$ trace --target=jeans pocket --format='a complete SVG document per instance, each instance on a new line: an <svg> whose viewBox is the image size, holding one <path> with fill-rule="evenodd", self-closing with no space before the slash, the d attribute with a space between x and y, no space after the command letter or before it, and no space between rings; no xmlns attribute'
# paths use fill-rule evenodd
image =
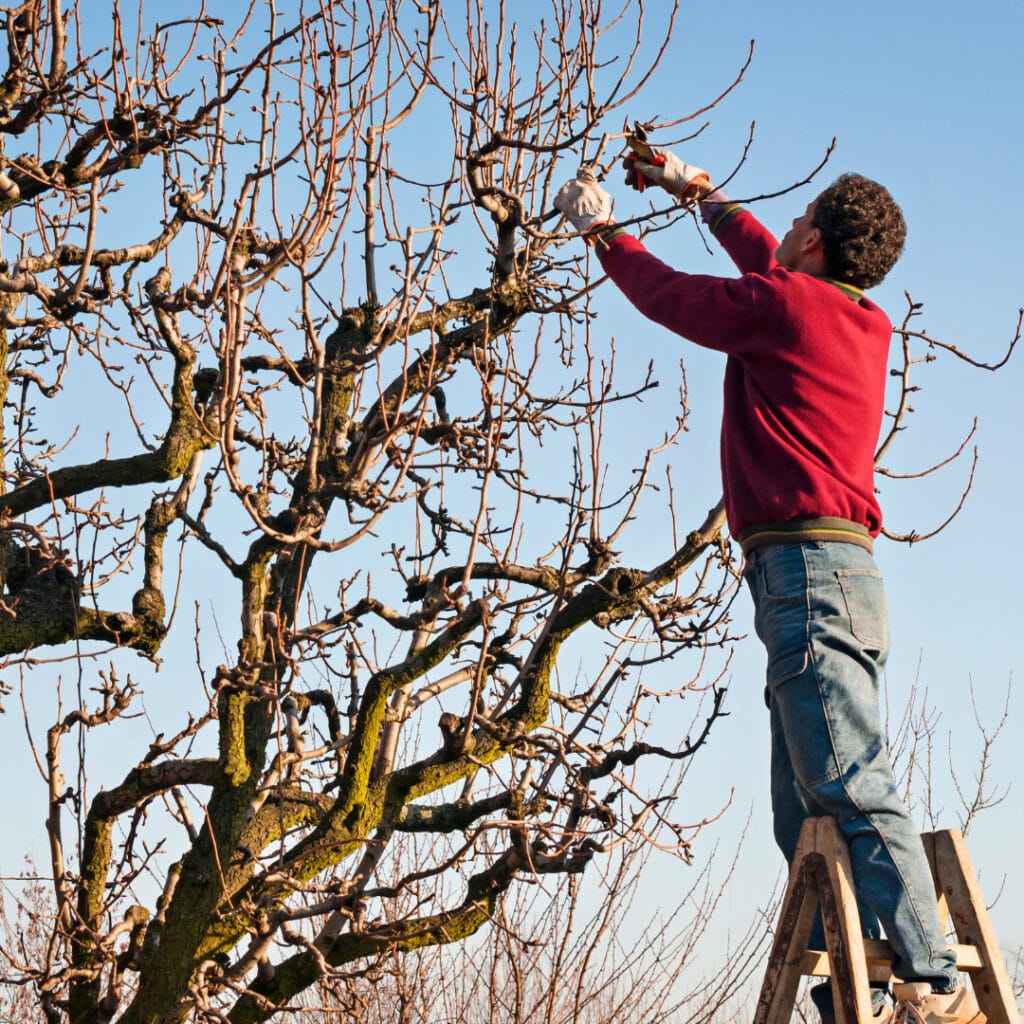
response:
<svg viewBox="0 0 1024 1024"><path fill-rule="evenodd" d="M867 648L884 653L888 649L889 637L888 613L884 585L881 575L877 570L865 569L837 569L837 579L843 594L852 634Z"/></svg>
<svg viewBox="0 0 1024 1024"><path fill-rule="evenodd" d="M808 583L807 570L802 546L794 544L772 546L764 550L759 559L757 568L760 574L760 583L765 597L772 601L790 601L794 599L805 600Z"/></svg>
<svg viewBox="0 0 1024 1024"><path fill-rule="evenodd" d="M804 645L777 656L769 663L766 677L769 690L773 689L800 674L806 669L809 661L808 647Z"/></svg>

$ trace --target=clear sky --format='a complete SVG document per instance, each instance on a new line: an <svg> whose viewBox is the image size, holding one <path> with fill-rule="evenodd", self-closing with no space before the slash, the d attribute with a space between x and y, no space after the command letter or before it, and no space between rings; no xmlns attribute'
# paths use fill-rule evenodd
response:
<svg viewBox="0 0 1024 1024"><path fill-rule="evenodd" d="M808 174L836 138L836 154L815 182L795 193L757 204L756 213L778 236L830 178L844 170L857 170L886 184L903 208L910 228L906 253L886 283L871 294L898 322L906 308L905 291L925 306L916 326L982 360L1001 359L1024 304L1024 223L1018 199L1024 154L1023 0L981 0L969 9L950 0L870 0L857 5L829 5L807 0L721 0L714 4L685 4L662 70L643 103L628 115L643 120L681 116L704 105L731 81L755 39L755 57L740 87L708 115L711 125L679 154L717 178L734 170L755 121L754 145L729 189L737 197L773 192ZM940 716L934 725L937 770L943 774L948 746L970 788L981 743L974 722L975 702L984 724L996 725L1011 685L1024 678L1024 616L1021 612L1017 533L1024 496L1020 449L1024 420L1019 392L1024 375L1024 350L997 374L961 367L947 357L920 368L914 427L888 464L895 472L914 472L941 460L960 442L977 414L980 462L964 512L937 538L911 547L882 540L875 553L888 583L893 643L888 675L890 705L902 708L915 678ZM765 906L780 863L771 839L767 798L767 720L761 697L764 658L753 636L741 643L731 669L730 712L695 765L682 797L692 802L687 818L716 810L734 789L733 808L718 828L727 845L753 815L749 838L720 923L725 930L744 930L754 905ZM684 527L692 527L718 498L717 435L722 357L695 349L642 319L607 286L595 300L599 329L666 375L685 355L692 410L680 499ZM1009 721L992 753L992 784L1010 791L1001 805L980 817L968 841L986 893L1005 892L993 911L998 935L1007 948L1024 944L1024 929L1015 910L1024 898L1020 851L1024 838L1024 788L1013 783L1024 767L1024 696L1011 689ZM930 482L882 481L881 497L888 526L897 532L930 531L956 506L970 463L962 459ZM709 255L690 225L683 224L653 241L658 253L682 269L731 274L731 264L717 252ZM666 856L650 895L652 907L687 869ZM959 810L951 787L939 788L942 826L957 826ZM671 418L674 396L669 388L646 406L645 416ZM613 179L617 213L624 215L640 200ZM548 5L528 0L510 5L524 25ZM736 606L739 631L751 633L749 600L742 594ZM44 852L38 801L31 810L37 855ZM17 730L15 701L2 728ZM24 743L8 748L22 764ZM3 869L16 868L5 844ZM711 843L694 849L699 862Z"/></svg>

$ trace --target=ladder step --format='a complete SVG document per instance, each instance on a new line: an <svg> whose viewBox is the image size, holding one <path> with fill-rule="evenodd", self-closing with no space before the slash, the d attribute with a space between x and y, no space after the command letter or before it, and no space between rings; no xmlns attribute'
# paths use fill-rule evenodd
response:
<svg viewBox="0 0 1024 1024"><path fill-rule="evenodd" d="M893 976L890 967L894 955L889 942L882 940L864 939L869 981L901 980ZM819 950L807 950L804 954L801 963L800 974L828 977L832 974L828 952ZM981 954L976 946L963 944L950 944L949 948L954 951L958 968L965 970L980 970L984 965Z"/></svg>

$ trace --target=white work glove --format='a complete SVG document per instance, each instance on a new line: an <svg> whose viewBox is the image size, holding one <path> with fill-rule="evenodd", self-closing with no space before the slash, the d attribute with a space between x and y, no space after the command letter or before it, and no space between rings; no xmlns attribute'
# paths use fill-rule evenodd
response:
<svg viewBox="0 0 1024 1024"><path fill-rule="evenodd" d="M599 225L608 223L611 219L612 205L612 198L598 183L592 169L587 166L581 166L575 178L565 184L556 195L554 205L579 232L586 232Z"/></svg>
<svg viewBox="0 0 1024 1024"><path fill-rule="evenodd" d="M710 177L703 169L687 164L670 152L657 150L655 160L651 162L642 160L635 154L628 155L624 162L626 169L626 183L638 191L642 191L647 182L659 185L666 191L680 199L690 199L699 198L711 189Z"/></svg>

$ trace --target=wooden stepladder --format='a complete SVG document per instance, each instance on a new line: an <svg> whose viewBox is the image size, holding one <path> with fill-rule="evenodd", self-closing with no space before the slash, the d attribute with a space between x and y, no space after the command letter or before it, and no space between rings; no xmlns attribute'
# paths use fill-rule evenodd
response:
<svg viewBox="0 0 1024 1024"><path fill-rule="evenodd" d="M872 1018L869 982L897 980L891 972L892 952L889 942L863 939L854 892L848 847L834 818L808 818L803 827L793 861L753 1024L789 1024L802 975L831 977L837 1024L870 1024ZM1021 1024L1012 986L993 931L982 894L962 836L957 830L945 830L921 835L935 882L940 919L946 932L951 921L959 943L954 945L958 968L969 975L977 1001L989 1024ZM821 951L806 948L817 908L821 907L827 950Z"/></svg>

